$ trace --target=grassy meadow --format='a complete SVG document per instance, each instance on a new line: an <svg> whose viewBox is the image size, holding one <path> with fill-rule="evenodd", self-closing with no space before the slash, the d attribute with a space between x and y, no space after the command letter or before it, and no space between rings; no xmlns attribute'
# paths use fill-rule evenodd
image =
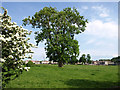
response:
<svg viewBox="0 0 120 90"><path fill-rule="evenodd" d="M118 66L99 66L81 65L65 65L64 67L60 68L56 65L38 65L34 67L31 67L30 71L27 72L25 71L17 78L9 83L6 87L7 88L111 88L117 86L118 86Z"/></svg>

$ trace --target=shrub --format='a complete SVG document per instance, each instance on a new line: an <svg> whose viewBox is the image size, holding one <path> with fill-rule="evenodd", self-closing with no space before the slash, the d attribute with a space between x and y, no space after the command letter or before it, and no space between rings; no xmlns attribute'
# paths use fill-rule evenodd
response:
<svg viewBox="0 0 120 90"><path fill-rule="evenodd" d="M31 67L36 65L31 61L29 61L26 65L27 67Z"/></svg>

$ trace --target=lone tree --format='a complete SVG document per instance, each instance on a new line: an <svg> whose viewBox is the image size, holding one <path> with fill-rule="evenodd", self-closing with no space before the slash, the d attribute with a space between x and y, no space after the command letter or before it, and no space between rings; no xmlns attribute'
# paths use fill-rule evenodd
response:
<svg viewBox="0 0 120 90"><path fill-rule="evenodd" d="M74 40L74 35L77 34L78 34L84 31L86 26L87 20L84 20L84 17L79 15L79 13L74 7L73 9L69 8L70 7L64 9L61 11L57 11L56 8L48 7L44 7L44 8L40 10L41 11L35 13L35 15L30 18L30 16L29 16L23 20L23 25L32 25L33 28L38 28L41 30L36 32L35 31L36 36L35 39L37 44L37 46L40 41L46 40L45 46L46 45L45 49L47 52L46 51L47 57L48 57L50 61L57 61L59 67L62 67L65 62L69 61L72 56L73 56L77 57L79 54L79 48L78 41L76 40Z"/></svg>

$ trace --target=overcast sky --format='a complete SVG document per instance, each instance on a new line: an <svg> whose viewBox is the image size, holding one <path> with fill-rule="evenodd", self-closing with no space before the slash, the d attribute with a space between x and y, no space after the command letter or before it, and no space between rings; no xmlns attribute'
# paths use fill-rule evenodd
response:
<svg viewBox="0 0 120 90"><path fill-rule="evenodd" d="M35 3L27 2L4 2L3 1L2 6L8 10L8 14L12 17L12 22L16 22L19 26L22 25L22 19L26 18L24 17L32 16L41 9L46 6L49 7L49 6L58 8L57 9L57 10L61 10L67 7L71 7L71 8L75 7L80 13L80 15L84 16L85 19L88 19L88 23L85 32L75 36L75 39L79 41L80 48L79 46L80 51L80 55L85 54L90 54L93 60L104 59L110 59L113 57L118 55L118 3L116 2L76 2L43 2L33 2ZM31 49L34 51L33 60L41 60L45 59L46 56L44 48L45 46L43 41L41 44L40 42L38 48L34 49ZM23 27L29 30L32 30L33 32L31 36L28 36L31 38L30 42L36 44L34 38L34 32L39 30L31 28L31 26L26 26L28 27Z"/></svg>

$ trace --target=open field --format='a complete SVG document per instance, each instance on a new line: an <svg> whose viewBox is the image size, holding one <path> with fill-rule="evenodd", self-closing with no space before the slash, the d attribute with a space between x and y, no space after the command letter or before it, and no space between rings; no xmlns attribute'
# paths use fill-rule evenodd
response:
<svg viewBox="0 0 120 90"><path fill-rule="evenodd" d="M39 65L35 67L31 67L30 71L26 72L25 71L17 78L9 83L6 87L9 88L109 88L113 87L118 86L118 66L98 66L80 65L65 65L64 67L60 68L56 65Z"/></svg>

